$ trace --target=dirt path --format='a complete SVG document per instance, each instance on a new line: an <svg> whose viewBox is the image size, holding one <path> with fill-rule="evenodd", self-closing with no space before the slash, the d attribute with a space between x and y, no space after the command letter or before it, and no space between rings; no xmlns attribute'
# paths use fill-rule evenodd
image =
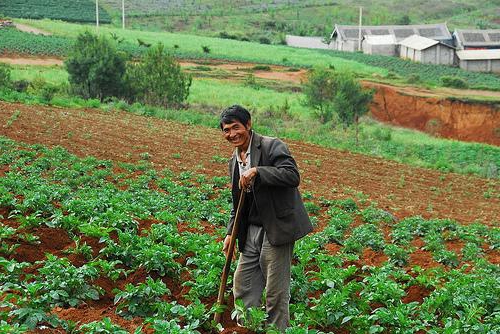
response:
<svg viewBox="0 0 500 334"><path fill-rule="evenodd" d="M219 162L221 157L229 157L232 149L222 138L219 131L198 126L189 126L158 119L143 117L124 112L106 112L94 109L66 109L51 107L32 106L0 102L0 135L28 143L39 143L50 146L59 145L80 156L92 155L102 159L109 159L117 161L138 161L142 153L148 152L154 165L159 169L167 167L176 171L188 170L211 175L226 175L226 164ZM367 198L378 203L379 207L386 208L400 218L412 215L421 215L425 217L452 218L464 223L480 221L486 224L498 226L500 219L500 199L485 197L486 192L500 193L500 183L475 177L453 174L444 174L436 171L413 167L385 160L294 141L287 141L299 164L303 176L302 191L329 198Z"/></svg>
<svg viewBox="0 0 500 334"><path fill-rule="evenodd" d="M15 28L21 31L31 33L45 35L50 35L52 34L48 32L37 28L32 27L28 25L18 23L14 23Z"/></svg>
<svg viewBox="0 0 500 334"><path fill-rule="evenodd" d="M0 57L0 63L5 63L13 65L24 65L47 66L62 66L63 64L63 60L55 58L40 58L18 57Z"/></svg>

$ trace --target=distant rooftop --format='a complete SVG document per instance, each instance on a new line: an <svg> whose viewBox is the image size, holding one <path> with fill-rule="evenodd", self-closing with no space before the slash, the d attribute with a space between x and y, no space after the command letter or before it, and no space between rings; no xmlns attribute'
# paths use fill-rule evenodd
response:
<svg viewBox="0 0 500 334"><path fill-rule="evenodd" d="M438 40L451 40L452 37L445 23L440 23L438 24L406 25L396 25L374 26L362 26L362 36L369 35L394 35L398 41L413 35L417 35ZM358 26L352 25L336 25L334 30L331 35L332 38L339 36L343 39L348 40L348 39L357 40L359 36L359 30Z"/></svg>
<svg viewBox="0 0 500 334"><path fill-rule="evenodd" d="M408 47L417 50L424 50L435 45L440 43L450 47L452 46L450 46L440 42L433 39L428 38L416 35L411 35L413 36L408 37L401 41L400 40L400 45Z"/></svg>
<svg viewBox="0 0 500 334"><path fill-rule="evenodd" d="M467 47L487 47L487 46L500 48L500 29L478 30L480 29L456 29L454 33L462 46Z"/></svg>

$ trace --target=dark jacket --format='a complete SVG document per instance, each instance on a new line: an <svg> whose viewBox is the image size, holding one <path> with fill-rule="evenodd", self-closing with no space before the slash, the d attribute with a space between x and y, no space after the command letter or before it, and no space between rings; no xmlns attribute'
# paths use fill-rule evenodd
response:
<svg viewBox="0 0 500 334"><path fill-rule="evenodd" d="M281 245L298 240L313 230L312 226L298 190L300 179L298 168L286 145L279 139L259 135L254 132L250 152L251 167L257 167L258 172L253 184L253 193L249 193L254 199L260 219L269 241L273 245ZM233 155L229 162L229 171L232 181L232 193L233 207L228 227L228 234L230 234L234 220L240 192L238 185L240 176L236 157ZM243 215L240 222L238 234L239 250L243 250L246 239L248 226L247 219Z"/></svg>

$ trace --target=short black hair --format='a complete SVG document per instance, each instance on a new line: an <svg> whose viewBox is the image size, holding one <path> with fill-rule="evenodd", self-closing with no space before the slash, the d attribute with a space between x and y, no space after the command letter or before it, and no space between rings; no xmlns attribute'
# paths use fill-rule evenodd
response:
<svg viewBox="0 0 500 334"><path fill-rule="evenodd" d="M243 125L247 126L250 120L251 120L251 116L248 110L243 107L239 105L233 105L223 110L220 116L220 127L222 130L224 124L230 124L236 121L240 121Z"/></svg>

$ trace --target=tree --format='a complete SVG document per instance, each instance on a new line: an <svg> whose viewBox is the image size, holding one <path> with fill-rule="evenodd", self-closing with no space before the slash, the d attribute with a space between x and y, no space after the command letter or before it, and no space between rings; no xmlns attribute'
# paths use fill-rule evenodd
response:
<svg viewBox="0 0 500 334"><path fill-rule="evenodd" d="M187 99L192 81L191 77L181 71L180 65L176 62L174 58L165 51L164 47L161 43L156 46L149 49L141 62L130 64L127 70L127 80L129 92L128 96L134 101L139 101L146 104L167 107L179 107Z"/></svg>
<svg viewBox="0 0 500 334"><path fill-rule="evenodd" d="M65 65L69 75L69 80L72 90L77 94L85 98L97 98L101 100L107 97L116 96L121 96L123 92L124 77L126 68L126 56L117 50L114 44L108 39L103 36L97 36L89 32L86 32L79 35L72 51L65 62Z"/></svg>
<svg viewBox="0 0 500 334"><path fill-rule="evenodd" d="M344 128L346 128L354 124L356 131L356 144L358 144L359 132L359 118L369 111L369 104L372 100L373 96L373 91L371 90L364 89L361 85L350 73L341 72L336 75L337 89L333 102L334 107Z"/></svg>
<svg viewBox="0 0 500 334"><path fill-rule="evenodd" d="M331 69L319 68L312 71L309 76L308 81L304 86L304 92L306 96L306 103L314 109L321 122L325 123L333 120L333 116L336 114L343 127L346 128L354 124L356 128L356 143L358 142L359 122L359 118L369 110L369 104L373 96L373 92L363 88L359 82L350 73L331 70Z"/></svg>
<svg viewBox="0 0 500 334"><path fill-rule="evenodd" d="M319 119L321 123L326 123L332 120L335 110L332 102L336 91L336 83L333 70L322 68L316 68L309 72L308 79L303 88L306 99L306 104L314 109L316 115Z"/></svg>

